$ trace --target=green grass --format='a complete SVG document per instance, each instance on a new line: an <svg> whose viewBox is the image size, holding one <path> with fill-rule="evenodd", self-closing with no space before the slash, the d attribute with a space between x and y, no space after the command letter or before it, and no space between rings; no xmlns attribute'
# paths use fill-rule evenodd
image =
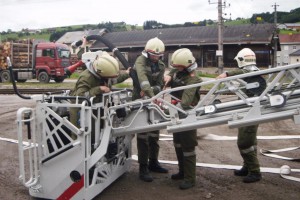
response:
<svg viewBox="0 0 300 200"><path fill-rule="evenodd" d="M70 77L70 79L78 79L80 75L80 73L78 72L74 72Z"/></svg>
<svg viewBox="0 0 300 200"><path fill-rule="evenodd" d="M73 89L75 85L75 82L69 82L57 83L52 81L46 84L45 84L37 82L31 82L19 83L17 82L16 84L18 88L33 88L42 89L40 88L47 89L45 88L58 89L60 88L65 89ZM121 83L113 85L114 88L133 88L133 86L131 82L124 82L122 83ZM214 78L218 75L214 74L204 73L199 71L197 74L199 77ZM80 75L80 72L77 72L77 71L73 73L69 79L77 80ZM0 88L12 88L12 83L0 83ZM204 89L209 89L212 87L210 86L206 86L206 88L201 88Z"/></svg>
<svg viewBox="0 0 300 200"><path fill-rule="evenodd" d="M299 31L287 30L280 30L280 32L278 33L283 34L300 34L300 32Z"/></svg>
<svg viewBox="0 0 300 200"><path fill-rule="evenodd" d="M240 20L225 21L224 24L224 25L229 26L234 25L249 24L250 24L250 19L242 19Z"/></svg>
<svg viewBox="0 0 300 200"><path fill-rule="evenodd" d="M17 33L11 33L9 34L1 35L1 41L0 43L5 41L13 39L14 40L31 39L39 39L47 41L49 41L50 35L49 33L35 34L25 35L21 37L20 36L19 38Z"/></svg>
<svg viewBox="0 0 300 200"><path fill-rule="evenodd" d="M215 74L204 73L200 71L196 74L200 77L213 78L215 78L219 75Z"/></svg>
<svg viewBox="0 0 300 200"><path fill-rule="evenodd" d="M119 83L112 86L115 88L133 88L133 87L132 83Z"/></svg>

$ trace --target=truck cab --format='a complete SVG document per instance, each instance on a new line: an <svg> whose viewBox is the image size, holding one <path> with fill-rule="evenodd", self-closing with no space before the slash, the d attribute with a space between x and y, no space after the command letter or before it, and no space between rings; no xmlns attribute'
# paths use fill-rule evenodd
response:
<svg viewBox="0 0 300 200"><path fill-rule="evenodd" d="M14 79L19 82L24 82L30 79L37 78L40 82L44 83L48 83L52 79L56 82L62 82L67 77L65 74L65 68L70 66L70 51L67 45L59 43L48 42L40 41L34 41L27 39L29 40L22 40L11 42L6 42L2 44L3 50L0 50L0 82L10 82L11 78L7 63L6 62L6 57L10 57L12 65L13 75Z"/></svg>
<svg viewBox="0 0 300 200"><path fill-rule="evenodd" d="M65 68L69 66L70 66L70 51L67 45L58 43L52 43L48 42L50 43L37 43L34 49L35 53L35 60L33 60L33 66L35 69L35 74L37 78L40 82L47 83L52 79L56 82L63 82L63 81L66 77L65 72Z"/></svg>

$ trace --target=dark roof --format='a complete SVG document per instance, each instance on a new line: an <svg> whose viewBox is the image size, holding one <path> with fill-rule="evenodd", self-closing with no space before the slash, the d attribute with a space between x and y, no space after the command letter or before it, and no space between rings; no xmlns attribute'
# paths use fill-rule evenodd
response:
<svg viewBox="0 0 300 200"><path fill-rule="evenodd" d="M55 42L60 43L70 44L75 41L81 40L84 35L101 35L106 33L108 31L105 29L96 29L94 30L78 31L68 32L67 32Z"/></svg>
<svg viewBox="0 0 300 200"><path fill-rule="evenodd" d="M166 28L162 29L153 29L149 30L135 31L113 32L105 34L104 37L111 41L115 46L119 48L134 47L144 47L147 41L153 37L157 37L161 39L166 46L179 45L205 45L218 44L218 26L196 26L194 27ZM224 40L223 44L251 43L254 44L266 43L268 44L271 42L274 28L273 24L246 24L248 25L226 26L224 29ZM106 47L102 42L96 41L91 47L91 49L101 49Z"/></svg>
<svg viewBox="0 0 300 200"><path fill-rule="evenodd" d="M290 56L300 56L300 49L290 54Z"/></svg>

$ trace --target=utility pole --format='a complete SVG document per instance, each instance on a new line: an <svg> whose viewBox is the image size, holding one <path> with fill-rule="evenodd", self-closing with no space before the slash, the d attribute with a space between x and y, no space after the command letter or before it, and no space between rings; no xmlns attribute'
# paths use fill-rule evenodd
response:
<svg viewBox="0 0 300 200"><path fill-rule="evenodd" d="M280 6L275 3L275 4L271 6L274 7L274 32L273 36L274 42L274 50L273 63L273 67L277 67L277 48L278 48L277 44L279 37L278 39L277 30L277 7Z"/></svg>
<svg viewBox="0 0 300 200"><path fill-rule="evenodd" d="M223 59L223 19L222 15L223 15L222 11L223 7L226 7L226 2L223 3L223 0L218 0L218 2L210 2L210 0L208 0L209 4L218 4L218 50L216 51L216 55L218 58L218 73L221 74L223 73L223 64L224 66Z"/></svg>

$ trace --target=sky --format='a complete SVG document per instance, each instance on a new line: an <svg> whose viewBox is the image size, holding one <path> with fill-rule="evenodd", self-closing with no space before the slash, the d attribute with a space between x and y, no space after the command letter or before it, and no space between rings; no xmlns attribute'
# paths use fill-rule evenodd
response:
<svg viewBox="0 0 300 200"><path fill-rule="evenodd" d="M218 0L202 0L152 0L148 1L134 0L43 0L0 0L0 32L10 29L13 31L19 31L24 28L37 29L65 26L88 24L96 24L108 22L124 22L131 25L138 25L142 26L145 21L155 20L160 23L169 24L182 24L186 22L194 22L201 21L205 19L217 20L218 16L217 4ZM237 17L246 18L250 18L253 14L258 13L274 12L274 5L277 5L277 11L282 11L289 12L294 9L300 7L300 0L223 0L222 3L226 2L226 6L223 10L224 16L222 17L236 19Z"/></svg>

